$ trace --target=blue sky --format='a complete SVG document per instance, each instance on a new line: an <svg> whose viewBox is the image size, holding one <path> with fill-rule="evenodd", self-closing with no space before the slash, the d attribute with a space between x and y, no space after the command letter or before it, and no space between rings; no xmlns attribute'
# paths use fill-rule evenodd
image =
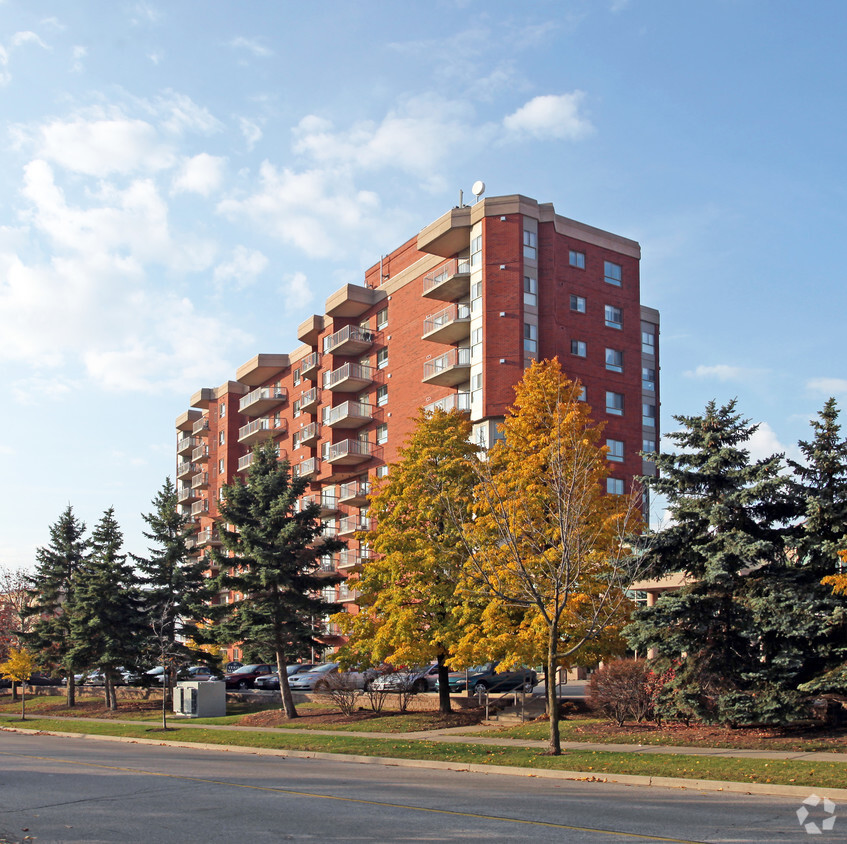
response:
<svg viewBox="0 0 847 844"><path fill-rule="evenodd" d="M26 568L68 502L90 526L113 504L132 552L144 551L140 515L175 464L173 422L200 386L218 386L256 352L287 352L296 345L296 326L344 282L361 282L363 270L455 204L477 179L486 181L488 195L522 193L553 205L563 215L636 239L642 244L642 301L662 311L662 422L738 396L741 412L762 424L752 448L756 456L795 448L827 396L847 399L843 354L845 179L847 5L832 0L804 3L775 0L550 0L518 5L497 0L283 3L0 0L0 339L3 501L0 510L0 565Z"/></svg>

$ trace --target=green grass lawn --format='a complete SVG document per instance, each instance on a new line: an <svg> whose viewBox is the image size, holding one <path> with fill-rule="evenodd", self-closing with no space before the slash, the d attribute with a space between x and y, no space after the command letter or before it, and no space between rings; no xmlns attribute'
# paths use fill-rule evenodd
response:
<svg viewBox="0 0 847 844"><path fill-rule="evenodd" d="M600 778L611 773L757 783L791 784L800 786L841 788L845 786L845 768L843 764L794 761L700 757L684 755L639 755L601 751L566 751L561 757L549 757L534 749L439 743L435 741L406 741L399 739L366 738L345 735L329 736L287 734L283 731L264 732L220 731L178 727L167 732L145 725L123 725L103 721L94 723L63 719L32 718L23 723L13 715L0 715L0 725L36 730L48 730L186 742L337 753L383 757L513 766L532 769L575 770Z"/></svg>

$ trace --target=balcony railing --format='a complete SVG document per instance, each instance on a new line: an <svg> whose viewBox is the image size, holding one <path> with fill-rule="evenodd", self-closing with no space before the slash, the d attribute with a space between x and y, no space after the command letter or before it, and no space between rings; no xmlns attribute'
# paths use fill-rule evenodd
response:
<svg viewBox="0 0 847 844"><path fill-rule="evenodd" d="M355 392L365 388L373 382L373 368L367 365L348 363L330 372L325 372L323 378L323 387L332 391Z"/></svg>
<svg viewBox="0 0 847 844"><path fill-rule="evenodd" d="M279 387L260 387L243 396L240 400L239 405L240 412L249 416L258 416L287 400L287 389Z"/></svg>
<svg viewBox="0 0 847 844"><path fill-rule="evenodd" d="M184 461L177 464L176 475L177 479L182 479L194 475L200 470L200 466L198 464L188 461Z"/></svg>
<svg viewBox="0 0 847 844"><path fill-rule="evenodd" d="M178 489L177 496L178 503L184 504L196 499L198 497L191 486L186 485Z"/></svg>
<svg viewBox="0 0 847 844"><path fill-rule="evenodd" d="M194 423L192 430L192 434L196 436L199 435L204 435L209 429L209 420L207 416L203 416Z"/></svg>
<svg viewBox="0 0 847 844"><path fill-rule="evenodd" d="M295 477L306 478L313 476L320 470L320 460L317 458L310 458L294 466L292 470Z"/></svg>
<svg viewBox="0 0 847 844"><path fill-rule="evenodd" d="M339 522L338 527L338 536L349 536L354 534L359 531L371 531L373 520L365 516L353 515L342 518Z"/></svg>
<svg viewBox="0 0 847 844"><path fill-rule="evenodd" d="M199 463L207 462L209 458L209 447L206 445L202 445L195 448L192 452L192 457L191 455L192 462Z"/></svg>
<svg viewBox="0 0 847 844"><path fill-rule="evenodd" d="M424 410L431 413L437 410L448 412L455 410L462 412L469 412L471 408L470 393L464 392L459 392L447 396L425 406Z"/></svg>
<svg viewBox="0 0 847 844"><path fill-rule="evenodd" d="M441 311L426 317L424 322L422 339L444 343L455 343L470 336L470 305L465 303L451 305Z"/></svg>
<svg viewBox="0 0 847 844"><path fill-rule="evenodd" d="M298 433L298 438L300 445L312 445L318 441L320 437L320 426L317 422L313 422L301 429Z"/></svg>
<svg viewBox="0 0 847 844"><path fill-rule="evenodd" d="M448 301L453 301L469 294L470 281L470 264L469 259L452 259L424 277L423 282L423 297Z"/></svg>
<svg viewBox="0 0 847 844"><path fill-rule="evenodd" d="M299 399L301 412L313 413L317 410L320 400L320 390L316 387L302 392Z"/></svg>
<svg viewBox="0 0 847 844"><path fill-rule="evenodd" d="M258 419L238 429L238 442L244 444L250 444L278 433L284 433L287 429L287 424L286 420L282 418L267 417Z"/></svg>
<svg viewBox="0 0 847 844"><path fill-rule="evenodd" d="M202 499L194 503L191 508L191 515L196 516L209 511L209 503L208 499Z"/></svg>
<svg viewBox="0 0 847 844"><path fill-rule="evenodd" d="M367 497L370 491L371 484L367 481L353 480L339 485L338 503L349 505L360 506L367 503Z"/></svg>
<svg viewBox="0 0 847 844"><path fill-rule="evenodd" d="M358 428L372 421L373 415L372 405L363 402L351 401L346 401L332 408L329 413L327 423L330 427L339 428Z"/></svg>
<svg viewBox="0 0 847 844"><path fill-rule="evenodd" d="M196 539L196 547L201 547L209 545L219 546L222 543L218 532L211 528L207 528L198 532Z"/></svg>
<svg viewBox="0 0 847 844"><path fill-rule="evenodd" d="M202 439L189 435L182 435L177 441L177 455L183 455L189 453L196 447L202 443Z"/></svg>
<svg viewBox="0 0 847 844"><path fill-rule="evenodd" d="M454 386L468 380L470 369L470 348L454 348L444 354L425 362L423 378L424 383L446 386Z"/></svg>
<svg viewBox="0 0 847 844"><path fill-rule="evenodd" d="M194 490L207 488L209 484L209 472L200 472L193 477L191 483L191 488Z"/></svg>
<svg viewBox="0 0 847 844"><path fill-rule="evenodd" d="M251 452L239 458L237 466L238 472L245 471L251 466L254 459L254 454Z"/></svg>
<svg viewBox="0 0 847 844"><path fill-rule="evenodd" d="M374 340L374 333L354 325L348 325L323 340L323 352L336 355L351 356L362 354L370 348Z"/></svg>
<svg viewBox="0 0 847 844"><path fill-rule="evenodd" d="M330 447L327 460L330 464L337 465L349 465L361 463L370 459L373 455L375 448L370 442L353 439L347 439L340 442L332 444Z"/></svg>
<svg viewBox="0 0 847 844"><path fill-rule="evenodd" d="M301 360L300 364L301 376L307 378L314 380L314 377L317 373L320 366L320 355L316 350Z"/></svg>

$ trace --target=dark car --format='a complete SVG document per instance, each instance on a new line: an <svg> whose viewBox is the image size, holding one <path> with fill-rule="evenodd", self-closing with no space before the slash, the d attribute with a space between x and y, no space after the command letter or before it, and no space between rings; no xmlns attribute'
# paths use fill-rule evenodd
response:
<svg viewBox="0 0 847 844"><path fill-rule="evenodd" d="M537 675L535 671L527 668L521 668L510 670L498 670L499 662L490 662L483 665L469 668L465 671L452 672L447 676L450 692L460 692L469 688L475 693L482 690L493 691L505 691L522 688L529 693L537 683Z"/></svg>
<svg viewBox="0 0 847 844"><path fill-rule="evenodd" d="M278 673L275 671L271 674L257 678L254 685L255 689L272 690L279 690L280 688ZM315 664L309 663L293 664L287 666L286 671L289 678L295 674L309 671L316 666Z"/></svg>
<svg viewBox="0 0 847 844"><path fill-rule="evenodd" d="M233 672L224 675L224 679L227 689L240 689L253 688L255 681L258 677L273 673L273 667L267 664L247 664Z"/></svg>

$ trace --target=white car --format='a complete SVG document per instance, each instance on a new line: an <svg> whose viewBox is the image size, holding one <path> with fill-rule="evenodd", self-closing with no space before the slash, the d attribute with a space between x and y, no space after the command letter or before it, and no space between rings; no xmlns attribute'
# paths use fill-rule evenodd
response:
<svg viewBox="0 0 847 844"><path fill-rule="evenodd" d="M321 682L336 675L346 678L351 683L353 688L362 689L371 678L367 673L352 671L340 672L338 663L325 663L309 671L295 674L289 678L289 686L292 691L320 691Z"/></svg>

